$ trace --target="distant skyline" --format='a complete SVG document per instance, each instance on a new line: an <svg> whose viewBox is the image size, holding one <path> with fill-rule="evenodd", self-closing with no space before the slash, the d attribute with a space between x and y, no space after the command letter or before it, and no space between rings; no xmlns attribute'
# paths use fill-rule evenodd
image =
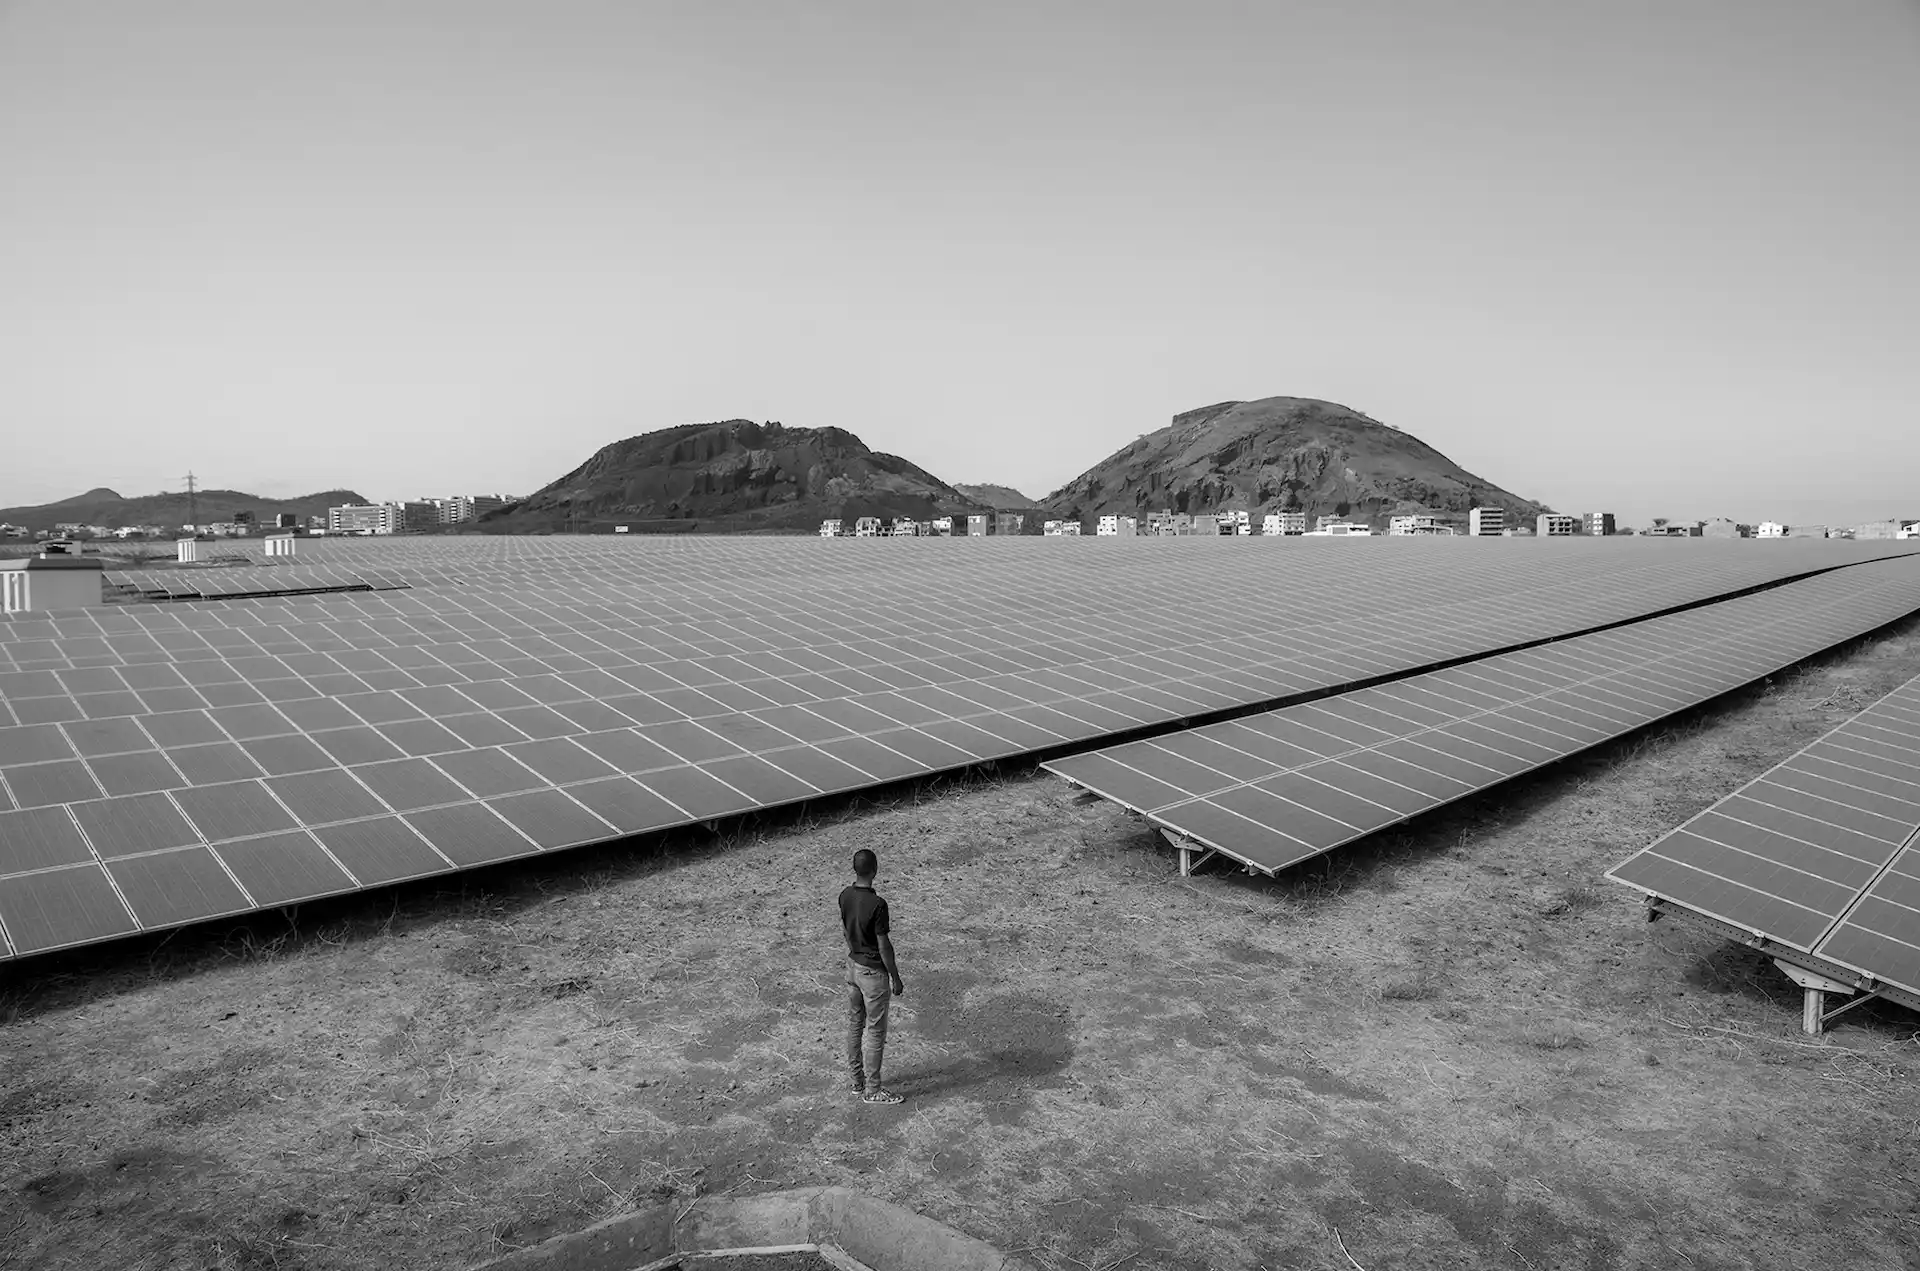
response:
<svg viewBox="0 0 1920 1271"><path fill-rule="evenodd" d="M1320 396L1408 431L1494 484L1569 512L1838 524L1920 513L1920 161L1920 5L1908 0L1632 0L1590 5L1495 2L814 4L591 0L180 0L0 0L0 501L44 503L105 485L132 496L203 482L279 498L347 485L373 498L538 489L621 436L733 416L846 429L947 479L1045 494L1180 411L1227 399Z"/></svg>

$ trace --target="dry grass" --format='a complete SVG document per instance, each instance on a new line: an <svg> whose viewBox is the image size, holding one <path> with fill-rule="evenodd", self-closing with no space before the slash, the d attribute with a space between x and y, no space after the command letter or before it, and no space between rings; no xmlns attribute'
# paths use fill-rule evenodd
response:
<svg viewBox="0 0 1920 1271"><path fill-rule="evenodd" d="M592 851L0 971L0 1266L72 1269L459 1267L654 1198L840 1183L914 1206L1047 1268L1386 1267L1904 1268L1918 1263L1920 1020L1894 1008L1865 1007L1823 1040L1802 1037L1792 986L1747 950L1674 922L1647 924L1632 895L1597 880L1602 869L1920 668L1911 627L1674 724L1270 880L1211 869L1189 880L1138 823L1029 769L629 848ZM900 1109L864 1109L840 1093L834 897L851 850L879 850L906 981L888 1075L910 1098Z"/></svg>

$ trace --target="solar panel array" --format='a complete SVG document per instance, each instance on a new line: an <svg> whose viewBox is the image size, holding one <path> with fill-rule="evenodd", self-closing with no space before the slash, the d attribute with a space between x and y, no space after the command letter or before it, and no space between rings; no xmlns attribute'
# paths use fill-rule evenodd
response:
<svg viewBox="0 0 1920 1271"><path fill-rule="evenodd" d="M1354 682L1862 558L1858 551L1747 552L1636 544L1090 540L1061 551L1059 541L598 540L556 543L480 540L497 557L484 582L283 601L248 600L19 615L0 626L0 955L10 957L728 815ZM1217 611L1225 595L1237 611L1268 615L1257 631L1194 633L1166 612Z"/></svg>
<svg viewBox="0 0 1920 1271"><path fill-rule="evenodd" d="M104 583L148 599L211 599L253 596L274 596L338 590L384 590L417 586L457 584L464 580L460 572L409 567L290 562L274 565L196 566L171 569L108 569L103 572Z"/></svg>
<svg viewBox="0 0 1920 1271"><path fill-rule="evenodd" d="M1774 942L1920 995L1920 753L1920 678L1915 679L1609 871L1606 877Z"/></svg>
<svg viewBox="0 0 1920 1271"><path fill-rule="evenodd" d="M1693 706L1920 609L1920 560L1912 557L1861 565L1693 610L1253 716L1047 762L1045 768L1137 812L1176 835L1271 873Z"/></svg>

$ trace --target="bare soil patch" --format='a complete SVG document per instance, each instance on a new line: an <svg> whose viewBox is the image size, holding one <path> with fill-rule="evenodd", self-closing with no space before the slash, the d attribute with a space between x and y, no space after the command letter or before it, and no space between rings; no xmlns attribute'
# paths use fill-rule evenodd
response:
<svg viewBox="0 0 1920 1271"><path fill-rule="evenodd" d="M1920 1264L1920 1016L1870 1006L1821 1041L1802 1037L1792 985L1742 947L1675 923L1647 924L1633 895L1600 880L1601 870L1920 670L1913 624L1703 711L1269 881L1225 872L1184 879L1141 823L1028 769L706 834L598 850L0 970L0 1266L70 1269L458 1267L599 1219L644 1198L843 1184L907 1205L1047 1268L1858 1268L1891 1271ZM897 1109L862 1106L842 1089L839 954L833 900L855 848L878 850L909 993L897 1005L887 1080L909 1098Z"/></svg>

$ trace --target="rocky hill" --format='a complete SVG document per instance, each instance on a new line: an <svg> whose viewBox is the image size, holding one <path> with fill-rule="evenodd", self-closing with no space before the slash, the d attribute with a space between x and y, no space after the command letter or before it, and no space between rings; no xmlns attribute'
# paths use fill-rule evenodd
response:
<svg viewBox="0 0 1920 1271"><path fill-rule="evenodd" d="M956 483L954 488L966 497L999 510L1016 511L1039 507L1039 501L1023 494L1017 490L1004 485Z"/></svg>
<svg viewBox="0 0 1920 1271"><path fill-rule="evenodd" d="M274 515L287 512L304 518L315 515L325 516L329 507L367 501L351 490L336 490L279 499L230 490L200 490L191 501L186 493L164 493L128 498L109 488L98 488L49 504L0 509L0 522L40 530L68 522L109 527L154 525L178 528L197 512L200 524L230 521L236 512L251 511L264 524L271 525Z"/></svg>
<svg viewBox="0 0 1920 1271"><path fill-rule="evenodd" d="M1176 415L1169 426L1141 437L1041 500L1049 516L1068 519L1163 510L1193 513L1245 508L1257 518L1267 511L1293 510L1377 522L1402 513L1442 513L1462 520L1473 505L1505 508L1510 525L1547 509L1465 470L1418 438L1338 404L1314 399L1275 397L1247 402L1224 402Z"/></svg>
<svg viewBox="0 0 1920 1271"><path fill-rule="evenodd" d="M523 500L483 517L482 529L509 533L606 530L618 522L642 530L725 532L816 530L823 519L867 516L921 518L986 510L984 506L903 458L871 450L855 435L838 427L802 428L739 419L667 428L611 443L571 472Z"/></svg>

